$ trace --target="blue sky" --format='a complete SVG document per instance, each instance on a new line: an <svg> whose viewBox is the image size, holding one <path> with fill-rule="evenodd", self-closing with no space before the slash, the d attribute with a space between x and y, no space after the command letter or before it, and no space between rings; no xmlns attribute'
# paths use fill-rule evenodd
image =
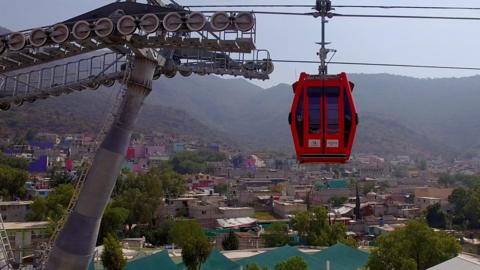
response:
<svg viewBox="0 0 480 270"><path fill-rule="evenodd" d="M436 65L469 66L478 67L480 58L480 40L479 36L480 21L455 21L341 18L336 17L330 21L327 28L327 37L332 47L338 50L333 61L397 63ZM320 35L320 20L308 17L257 15L257 47L270 50L272 58L281 59L316 60L317 45ZM5 1L0 10L0 25L15 30L20 30L54 23L112 2L114 0L24 0L22 1ZM343 71L351 73L390 73L424 78L435 77L458 77L476 75L478 71L464 71L394 68L332 65L329 69L332 73ZM332 4L347 4L422 5L467 6L480 7L480 0L458 0L454 1L438 0L361 0L334 0ZM463 16L480 17L480 11L443 11L421 10L377 10L337 9L337 13L418 15ZM257 84L266 87L280 83L292 83L301 71L316 72L317 66L306 64L276 64L276 69L270 81ZM314 0L273 0L176 0L182 5L209 4L313 4ZM307 11L307 9L288 9L288 11Z"/></svg>

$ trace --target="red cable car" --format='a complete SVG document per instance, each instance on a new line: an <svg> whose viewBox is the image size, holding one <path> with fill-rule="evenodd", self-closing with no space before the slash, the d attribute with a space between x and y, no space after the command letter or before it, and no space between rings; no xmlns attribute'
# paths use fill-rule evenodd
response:
<svg viewBox="0 0 480 270"><path fill-rule="evenodd" d="M289 121L297 155L297 160L301 163L344 163L349 160L358 122L358 117L352 95L353 83L349 82L345 73L341 73L337 75L309 75L305 73L301 73L299 80L293 85L294 97L289 117Z"/></svg>

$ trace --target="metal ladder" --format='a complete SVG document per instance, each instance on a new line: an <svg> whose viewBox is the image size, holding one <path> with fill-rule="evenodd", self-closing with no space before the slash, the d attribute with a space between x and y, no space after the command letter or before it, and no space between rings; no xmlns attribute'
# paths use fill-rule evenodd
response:
<svg viewBox="0 0 480 270"><path fill-rule="evenodd" d="M0 270L7 269L14 269L16 264L15 258L10 243L7 232L5 228L3 218L1 214L0 215L0 250L2 258L0 258ZM4 261L5 265L2 265L2 261Z"/></svg>

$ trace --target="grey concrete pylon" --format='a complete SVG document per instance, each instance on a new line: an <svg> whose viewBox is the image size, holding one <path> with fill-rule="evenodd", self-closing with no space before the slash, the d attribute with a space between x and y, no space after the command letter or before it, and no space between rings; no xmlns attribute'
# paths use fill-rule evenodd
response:
<svg viewBox="0 0 480 270"><path fill-rule="evenodd" d="M75 207L58 236L46 263L45 270L86 270L93 256L102 216L114 187L123 162L138 115L145 98L151 91L152 80L157 62L152 59L148 59L141 56L135 56L133 63L133 68L127 86L126 94L118 115L96 154Z"/></svg>

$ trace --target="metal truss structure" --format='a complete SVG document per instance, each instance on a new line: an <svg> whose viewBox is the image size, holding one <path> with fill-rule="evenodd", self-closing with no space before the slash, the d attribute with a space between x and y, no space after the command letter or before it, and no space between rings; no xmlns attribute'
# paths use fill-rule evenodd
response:
<svg viewBox="0 0 480 270"><path fill-rule="evenodd" d="M0 109L8 109L11 103L18 104L35 99L48 97L51 89L55 93L68 93L72 87L60 90L60 86L70 86L73 74L88 73L107 63L93 63L104 59L91 57L79 59L83 55L104 49L114 52L119 55L125 55L140 49L150 48L166 58L167 63L156 71L156 78L163 74L170 78L179 73L185 77L193 73L201 75L210 74L242 76L249 79L267 79L273 68L268 51L256 49L256 27L254 14L246 12L232 14L221 12L206 14L175 8L170 8L130 2L113 3L58 24L8 34L0 37ZM55 67L34 68L50 62L64 59L75 56L77 61ZM105 70L96 80L111 81L115 75ZM87 77L74 88L88 88ZM82 66L82 62L90 62L94 64L89 67ZM95 85L96 81L89 84Z"/></svg>
<svg viewBox="0 0 480 270"><path fill-rule="evenodd" d="M57 24L0 35L0 110L7 110L14 106L20 106L39 100L103 86L112 87L117 81L125 86L118 98L118 104L112 108L111 121L102 130L103 137L94 158L87 159L85 168L79 175L74 195L69 205L67 215L58 223L50 241L39 258L36 269L86 269L92 258L102 214L109 199L126 152L137 117L144 100L152 89L152 80L162 77L171 78L179 74L186 77L192 74L205 75L209 74L239 76L249 79L268 79L273 70L273 65L268 51L256 49L256 25L255 14L248 12L193 12L175 4L165 5L156 0L148 0L146 5L132 0L107 5ZM18 264L11 262L8 268L16 268Z"/></svg>

